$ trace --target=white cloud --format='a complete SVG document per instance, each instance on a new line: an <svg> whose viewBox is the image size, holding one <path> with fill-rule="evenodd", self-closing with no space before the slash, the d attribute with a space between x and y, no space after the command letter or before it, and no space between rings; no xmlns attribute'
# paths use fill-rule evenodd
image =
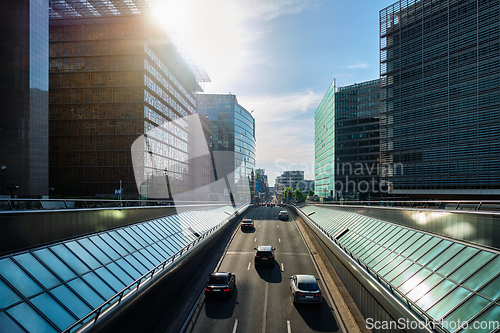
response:
<svg viewBox="0 0 500 333"><path fill-rule="evenodd" d="M314 0L253 0L241 2L244 4L244 10L248 18L267 21L282 15L290 15L297 14L308 8L317 6L318 2Z"/></svg>
<svg viewBox="0 0 500 333"><path fill-rule="evenodd" d="M363 69L369 67L369 64L365 62L356 62L358 63L346 66L349 69Z"/></svg>

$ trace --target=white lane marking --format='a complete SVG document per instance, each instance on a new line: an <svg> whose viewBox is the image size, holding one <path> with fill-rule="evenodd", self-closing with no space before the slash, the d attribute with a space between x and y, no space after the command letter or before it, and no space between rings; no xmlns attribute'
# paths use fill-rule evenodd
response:
<svg viewBox="0 0 500 333"><path fill-rule="evenodd" d="M279 242L281 242L281 239L279 237Z"/></svg>
<svg viewBox="0 0 500 333"><path fill-rule="evenodd" d="M291 333L291 326L290 321L287 321L287 329L288 333Z"/></svg>
<svg viewBox="0 0 500 333"><path fill-rule="evenodd" d="M277 225L277 228L279 228L279 225Z"/></svg>
<svg viewBox="0 0 500 333"><path fill-rule="evenodd" d="M232 333L235 333L237 328L238 321L236 318Z"/></svg>
<svg viewBox="0 0 500 333"><path fill-rule="evenodd" d="M284 265L285 264L281 263L281 271L284 272Z"/></svg>
<svg viewBox="0 0 500 333"><path fill-rule="evenodd" d="M251 264L251 262L249 262L247 270L250 270Z"/></svg>
<svg viewBox="0 0 500 333"><path fill-rule="evenodd" d="M254 242L256 242L257 238L255 238Z"/></svg>
<svg viewBox="0 0 500 333"><path fill-rule="evenodd" d="M267 312L268 294L268 289L269 285L270 284L266 283L265 295L264 306L264 311L263 322L262 333L265 333L266 331L266 318Z"/></svg>
<svg viewBox="0 0 500 333"><path fill-rule="evenodd" d="M260 227L260 225L257 226Z"/></svg>

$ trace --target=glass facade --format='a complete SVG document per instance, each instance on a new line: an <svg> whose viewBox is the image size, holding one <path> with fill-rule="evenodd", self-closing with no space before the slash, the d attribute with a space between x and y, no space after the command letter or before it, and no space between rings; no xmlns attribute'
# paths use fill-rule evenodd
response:
<svg viewBox="0 0 500 333"><path fill-rule="evenodd" d="M390 165L401 163L403 168L389 169L385 179L389 182L395 194L417 194L432 197L453 196L454 200L460 195L500 195L500 94L499 11L500 3L496 0L431 0L403 0L380 11L381 140L381 163Z"/></svg>
<svg viewBox="0 0 500 333"><path fill-rule="evenodd" d="M0 332L61 332L95 309L143 276L158 265L214 227L227 220L227 212L234 212L233 208L228 206L215 209L186 212L61 242L6 256L0 257Z"/></svg>
<svg viewBox="0 0 500 333"><path fill-rule="evenodd" d="M315 194L322 198L330 196L334 197L334 189L335 175L334 171L335 157L335 122L334 118L335 104L335 81L333 81L322 100L315 113Z"/></svg>
<svg viewBox="0 0 500 333"><path fill-rule="evenodd" d="M49 184L48 157L49 136L48 131L48 26L49 16L47 8L49 7L48 0L32 1L26 0L8 2L3 6L0 16L0 33L2 44L8 46L3 48L0 54L0 62L5 70L0 72L0 117L2 121L0 155L1 162L6 168L2 173L2 182L1 195L15 195L25 197L40 198L48 193ZM5 186L10 186L14 190L10 191Z"/></svg>
<svg viewBox="0 0 500 333"><path fill-rule="evenodd" d="M325 233L335 238L343 249L370 272L406 304L410 304L411 308L422 314L422 322L427 317L445 332L460 332L458 321L468 323L469 328L480 327L481 322L485 323L485 318L497 321L489 324L491 329L482 332L494 332L499 329L500 297L498 290L500 278L500 256L497 252L459 242L353 213L315 206L308 206L300 208L306 215L315 212L311 217L322 228Z"/></svg>
<svg viewBox="0 0 500 333"><path fill-rule="evenodd" d="M380 82L379 79L339 88L335 94L335 161L336 165L335 176L335 189L338 194L342 193L342 197L355 199L370 200L381 195L379 183L380 125Z"/></svg>
<svg viewBox="0 0 500 333"><path fill-rule="evenodd" d="M111 196L123 181L126 198L135 198L141 190L135 184L131 158L131 145L139 136L147 134L147 152L156 158L144 158L144 179L148 179L147 188L154 186L155 176L165 177L166 170L172 182L178 184L194 182L189 163L189 136L187 127L180 119L196 112L196 92L201 90L192 71L183 60L164 30L142 16L128 17L115 17L112 23L100 18L75 20L71 19L51 19L50 36L50 186L55 188L55 193L64 196Z"/></svg>
<svg viewBox="0 0 500 333"><path fill-rule="evenodd" d="M237 201L248 202L255 193L255 167L256 163L255 158L256 147L255 138L255 120L249 111L241 106L234 95L203 94L198 94L198 113L207 117L210 122L210 132L212 136L210 144L210 148L211 152L217 155L214 162L218 180L225 176L230 176L229 185ZM220 189L213 189L213 192L221 194ZM223 195L228 195L227 188Z"/></svg>

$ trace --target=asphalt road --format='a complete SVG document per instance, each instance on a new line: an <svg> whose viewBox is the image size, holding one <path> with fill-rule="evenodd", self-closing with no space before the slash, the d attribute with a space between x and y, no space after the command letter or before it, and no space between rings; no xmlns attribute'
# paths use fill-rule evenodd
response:
<svg viewBox="0 0 500 333"><path fill-rule="evenodd" d="M281 221L277 219L279 211L286 209L281 207L256 207L245 216L255 221L255 231L242 231L238 230L218 270L236 273L236 287L230 300L217 300L201 298L185 332L211 332L224 333L249 332L253 333L278 332L339 332L333 313L331 305L324 295L322 305L294 305L289 287L291 274L310 274L318 277L319 275L293 220L292 213L288 221ZM254 267L254 248L259 245L271 245L276 248L275 255L276 261L274 267Z"/></svg>

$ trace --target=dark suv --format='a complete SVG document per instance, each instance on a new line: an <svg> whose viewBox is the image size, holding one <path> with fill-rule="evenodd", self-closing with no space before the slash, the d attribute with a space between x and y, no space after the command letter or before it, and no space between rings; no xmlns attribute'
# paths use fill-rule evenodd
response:
<svg viewBox="0 0 500 333"><path fill-rule="evenodd" d="M275 257L274 252L276 249L269 245L265 246L259 246L253 250L256 250L255 258L254 262L256 267L259 264L263 264L270 265L274 266L275 262Z"/></svg>

